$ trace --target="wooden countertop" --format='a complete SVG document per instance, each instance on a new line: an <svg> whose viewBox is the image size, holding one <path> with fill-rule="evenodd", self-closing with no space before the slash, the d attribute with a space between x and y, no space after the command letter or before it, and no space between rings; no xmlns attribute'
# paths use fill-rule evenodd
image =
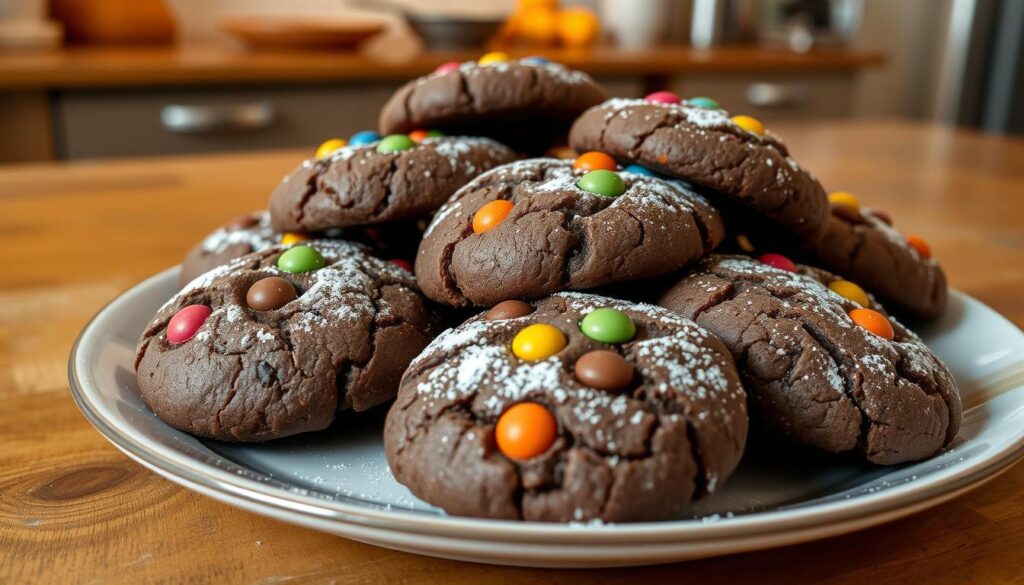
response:
<svg viewBox="0 0 1024 585"><path fill-rule="evenodd" d="M0 89L34 89L100 87L138 87L158 85L206 85L252 83L328 82L374 79L403 80L429 72L442 62L476 59L481 51L423 52L409 61L397 62L356 53L327 52L248 51L201 46L197 47L71 48L39 53L0 52ZM623 51L608 48L539 51L551 59L596 75L664 75L694 72L781 71L838 71L879 65L884 61L881 52L865 50L814 50L805 54L746 46L721 47L703 51L681 45L650 50ZM522 56L538 52L512 53Z"/></svg>
<svg viewBox="0 0 1024 585"><path fill-rule="evenodd" d="M90 316L111 298L147 276L177 262L201 235L239 212L262 207L270 190L307 151L129 161L0 167L0 303L0 544L0 583L205 582L278 583L288 581L463 584L704 582L711 583L914 583L1011 582L1024 576L1024 465L1018 465L983 487L939 507L874 529L804 545L674 565L618 570L558 571L500 568L420 557L365 545L242 512L172 484L129 460L92 429L73 404L66 383L66 361L72 341ZM869 204L891 211L899 228L926 236L948 272L952 285L986 302L1019 324L1024 324L1024 141L908 124L879 122L778 126L797 158L831 188L856 192Z"/></svg>

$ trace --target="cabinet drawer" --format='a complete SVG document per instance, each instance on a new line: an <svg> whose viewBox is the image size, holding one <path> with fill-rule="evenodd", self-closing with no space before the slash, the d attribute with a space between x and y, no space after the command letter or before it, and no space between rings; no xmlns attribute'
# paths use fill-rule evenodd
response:
<svg viewBox="0 0 1024 585"><path fill-rule="evenodd" d="M751 74L740 77L734 74L726 75L694 75L675 80L672 90L685 97L704 96L713 98L732 114L747 114L763 120L784 119L812 119L846 117L852 115L855 77L851 74L841 73L818 73L811 75L763 75Z"/></svg>
<svg viewBox="0 0 1024 585"><path fill-rule="evenodd" d="M124 91L70 91L55 95L55 118L58 156L69 159L156 155L313 146L330 137L346 137L358 131L376 128L378 111L399 84L328 86L184 90Z"/></svg>

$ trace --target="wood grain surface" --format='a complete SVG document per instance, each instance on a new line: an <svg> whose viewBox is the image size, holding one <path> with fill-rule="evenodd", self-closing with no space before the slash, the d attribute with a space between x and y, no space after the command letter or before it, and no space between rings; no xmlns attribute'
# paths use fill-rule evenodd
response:
<svg viewBox="0 0 1024 585"><path fill-rule="evenodd" d="M347 52L270 50L253 52L220 47L191 46L187 47L87 47L63 49L47 52L0 52L0 88L61 88L80 87L178 85L344 81L363 79L384 79L403 80L429 72L444 62L477 59L483 51L422 52L407 60L394 61L386 54L369 54ZM682 45L643 50L623 50L605 47L590 49L548 49L539 52L555 61L597 75L675 75L696 72L722 73L744 71L778 72L837 71L880 65L883 61L883 55L876 51L853 49L836 50L818 49L803 54L748 46L728 46L703 51ZM537 52L517 53L512 55L523 56Z"/></svg>
<svg viewBox="0 0 1024 585"><path fill-rule="evenodd" d="M81 326L106 302L141 279L175 263L196 240L223 221L243 211L262 208L272 187L306 152L290 152L132 161L0 167L0 438L0 583L289 583L293 582L487 584L688 582L693 583L1004 583L1024 581L1024 465L1019 465L979 489L942 506L881 527L804 545L673 565L629 569L564 571L501 568L426 558L365 545L245 513L179 487L147 471L120 454L90 427L71 401L65 376L68 351ZM891 211L899 228L924 235L949 274L952 285L986 302L1020 325L1024 314L1024 142L924 126L881 122L778 127L798 159L818 175L827 188L856 192L868 204Z"/></svg>

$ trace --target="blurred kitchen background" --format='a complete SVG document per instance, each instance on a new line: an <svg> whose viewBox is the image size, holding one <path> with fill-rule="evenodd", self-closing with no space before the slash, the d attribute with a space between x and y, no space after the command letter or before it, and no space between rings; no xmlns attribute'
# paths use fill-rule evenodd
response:
<svg viewBox="0 0 1024 585"><path fill-rule="evenodd" d="M916 119L974 127L987 132L1024 134L1024 0L141 0L0 0L0 162L77 159L313 146L328 138L375 127L377 110L397 86L448 61L474 59L488 51L501 50L516 56L540 55L592 73L614 95L638 97L665 88L685 96L711 96L733 113L751 114L765 121L879 117Z"/></svg>

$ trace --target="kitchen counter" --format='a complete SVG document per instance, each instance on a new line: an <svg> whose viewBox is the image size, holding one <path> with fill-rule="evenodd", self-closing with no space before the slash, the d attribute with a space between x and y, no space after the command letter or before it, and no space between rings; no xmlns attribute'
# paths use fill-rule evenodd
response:
<svg viewBox="0 0 1024 585"><path fill-rule="evenodd" d="M712 583L915 583L1010 582L1024 576L1024 465L1019 465L969 494L897 522L837 538L785 548L672 565L626 569L566 571L501 568L427 558L373 547L246 513L180 487L144 469L108 444L77 411L66 384L66 361L73 339L91 316L113 297L146 277L176 263L201 236L238 213L263 207L272 188L309 150L83 163L41 163L0 168L0 315L0 502L0 583L189 582L274 583L290 581L466 584L707 582ZM1024 141L905 122L783 124L771 128L785 137L795 157L831 188L856 192L866 204L890 211L899 229L924 235L949 274L951 285L987 303L1019 325L1024 323L1024 200Z"/></svg>
<svg viewBox="0 0 1024 585"><path fill-rule="evenodd" d="M403 80L429 72L443 62L469 60L479 57L483 51L427 52L402 62L345 52L249 51L201 46L197 47L105 48L73 48L41 53L0 53L0 90L53 88L146 87L157 85L200 85L211 84L315 82L394 79ZM884 61L881 52L865 50L816 50L803 54L745 46L724 47L703 51L681 45L648 50L627 51L607 48L573 50L559 49L514 53L518 55L542 54L557 62L598 75L670 75L691 72L729 72L752 71L792 72L849 70L880 65Z"/></svg>

